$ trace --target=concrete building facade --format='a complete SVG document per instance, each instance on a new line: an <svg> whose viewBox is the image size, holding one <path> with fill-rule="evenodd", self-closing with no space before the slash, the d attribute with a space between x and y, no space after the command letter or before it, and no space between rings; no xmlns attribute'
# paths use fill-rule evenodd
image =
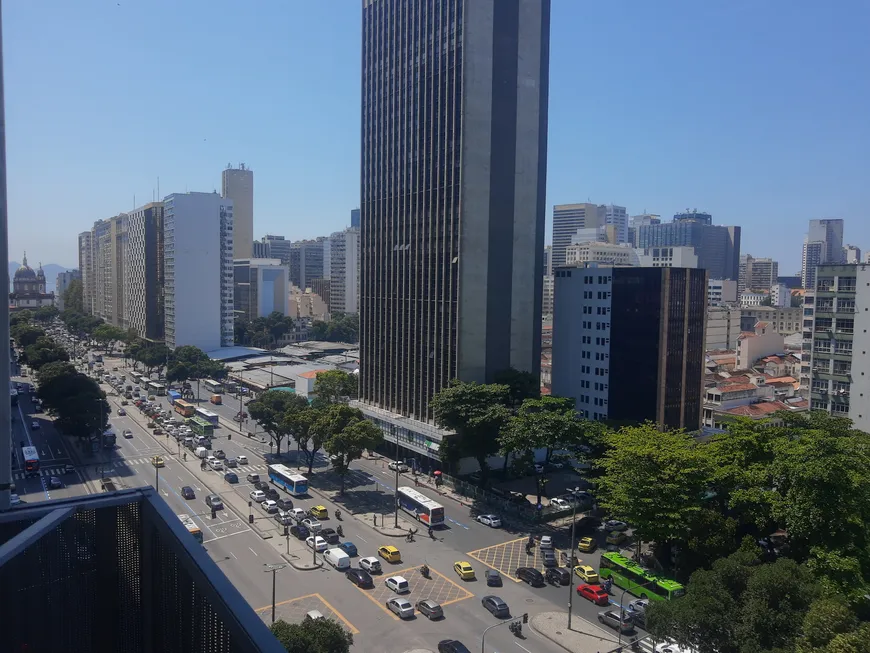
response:
<svg viewBox="0 0 870 653"><path fill-rule="evenodd" d="M329 238L329 251L327 276L329 281L329 307L331 313L359 313L360 229L351 227L342 231L333 233Z"/></svg>
<svg viewBox="0 0 870 653"><path fill-rule="evenodd" d="M85 314L93 315L95 308L96 276L94 261L93 230L89 230L78 234L79 264L79 270L81 274L82 283L83 307Z"/></svg>
<svg viewBox="0 0 870 653"><path fill-rule="evenodd" d="M694 248L686 246L672 246L670 247L653 247L642 249L635 249L637 264L643 267L666 267L699 268L699 259Z"/></svg>
<svg viewBox="0 0 870 653"><path fill-rule="evenodd" d="M738 338L741 333L741 312L739 308L719 305L721 306L708 306L705 331L705 347L706 351L721 350L731 350L736 348Z"/></svg>
<svg viewBox="0 0 870 653"><path fill-rule="evenodd" d="M234 228L234 244L233 259L250 259L253 255L254 173L242 163L238 168L233 168L229 165L222 172L222 196L232 201Z"/></svg>
<svg viewBox="0 0 870 653"><path fill-rule="evenodd" d="M579 229L592 229L604 226L602 221L603 216L598 212L598 205L589 203L555 205L553 209L553 229L552 260L551 264L553 268L560 267L566 265L566 248L572 244L574 237Z"/></svg>
<svg viewBox="0 0 870 653"><path fill-rule="evenodd" d="M708 284L708 302L713 305L725 303L733 303L737 301L737 282L734 280L709 279Z"/></svg>
<svg viewBox="0 0 870 653"><path fill-rule="evenodd" d="M846 257L843 247L844 221L838 218L810 219L808 231L803 244L801 275L804 289L812 290L815 286L815 269L818 265L827 264L838 264L845 263Z"/></svg>
<svg viewBox="0 0 870 653"><path fill-rule="evenodd" d="M233 291L234 295L233 308L235 316L250 322L259 317L265 317L276 311L285 316L290 314L290 291L287 267L281 264L280 259L238 259L233 261Z"/></svg>
<svg viewBox="0 0 870 653"><path fill-rule="evenodd" d="M128 216L128 252L126 270L124 277L124 290L125 312L127 325L137 333L139 337L151 340L162 340L164 336L164 240L163 207L162 202L153 202L133 210Z"/></svg>
<svg viewBox="0 0 870 653"><path fill-rule="evenodd" d="M59 311L65 310L64 295L70 284L74 280L81 280L81 274L79 270L76 269L58 273L56 280L55 289L56 300L55 303Z"/></svg>
<svg viewBox="0 0 870 653"><path fill-rule="evenodd" d="M685 214L678 214L672 223L644 225L637 228L638 247L644 249L658 247L693 247L698 259L698 267L706 269L711 277L725 279L738 279L741 229L735 226L718 226L712 224L712 217L708 214L690 212Z"/></svg>
<svg viewBox="0 0 870 653"><path fill-rule="evenodd" d="M316 239L290 242L288 263L289 271L289 277L292 284L302 289L310 287L313 279L325 278L324 261L326 237L320 237Z"/></svg>

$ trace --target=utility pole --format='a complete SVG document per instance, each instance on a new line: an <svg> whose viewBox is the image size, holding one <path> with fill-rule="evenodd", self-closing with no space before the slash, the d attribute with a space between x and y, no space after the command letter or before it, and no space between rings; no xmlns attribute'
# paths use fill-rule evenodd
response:
<svg viewBox="0 0 870 653"><path fill-rule="evenodd" d="M276 572L288 566L286 563L272 564L264 563L266 569L263 571L267 573L272 572L272 606L271 621L274 625L276 618Z"/></svg>
<svg viewBox="0 0 870 653"><path fill-rule="evenodd" d="M572 510L571 539L569 565L569 571L571 579L568 585L568 590L569 594L568 601L568 620L567 629L571 630L572 614L573 590L574 575L573 564L574 558L576 527L576 518L577 498L576 493L580 491L579 487L569 490L572 496Z"/></svg>
<svg viewBox="0 0 870 653"><path fill-rule="evenodd" d="M399 446L397 430L394 424L391 424L390 429L395 441L396 445L395 470L395 486L396 490L395 499L395 528L398 529L398 522L399 500L398 494L399 480Z"/></svg>

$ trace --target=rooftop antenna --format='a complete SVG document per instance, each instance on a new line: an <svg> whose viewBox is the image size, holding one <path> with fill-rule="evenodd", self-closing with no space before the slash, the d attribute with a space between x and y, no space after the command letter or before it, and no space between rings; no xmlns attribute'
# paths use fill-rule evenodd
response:
<svg viewBox="0 0 870 653"><path fill-rule="evenodd" d="M158 201L160 198L160 180L158 175L157 180L157 195Z"/></svg>

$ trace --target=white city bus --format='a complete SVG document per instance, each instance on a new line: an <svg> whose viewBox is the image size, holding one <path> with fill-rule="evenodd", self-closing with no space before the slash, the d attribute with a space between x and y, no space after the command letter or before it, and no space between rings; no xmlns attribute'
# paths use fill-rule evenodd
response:
<svg viewBox="0 0 870 653"><path fill-rule="evenodd" d="M210 394L222 394L224 391L223 385L219 382L211 379L207 379L203 381L202 380L202 384Z"/></svg>
<svg viewBox="0 0 870 653"><path fill-rule="evenodd" d="M417 520L430 526L435 526L444 523L444 507L426 496L409 487L399 487L397 493L397 499L401 508L410 514L414 516Z"/></svg>
<svg viewBox="0 0 870 653"><path fill-rule="evenodd" d="M39 475L40 464L39 457L36 447L32 446L25 446L21 448L21 459L25 472L26 476Z"/></svg>
<svg viewBox="0 0 870 653"><path fill-rule="evenodd" d="M178 516L181 522L192 536L193 536L195 540L201 544L203 543L203 533L192 518L187 514L179 514Z"/></svg>

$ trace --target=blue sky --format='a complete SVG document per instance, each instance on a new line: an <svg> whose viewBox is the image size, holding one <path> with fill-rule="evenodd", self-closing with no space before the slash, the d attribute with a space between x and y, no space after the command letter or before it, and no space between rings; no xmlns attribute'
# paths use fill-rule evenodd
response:
<svg viewBox="0 0 870 653"><path fill-rule="evenodd" d="M4 4L10 255L15 260L26 247L32 260L77 265L76 234L101 219L153 199L160 178L160 193L220 190L220 171L229 163L244 162L255 171L255 237L274 232L294 239L326 234L345 226L359 198L359 120L360 0L8 0ZM547 222L554 203L590 201L625 205L631 214L647 211L669 216L688 207L710 211L717 223L743 225L743 252L779 258L781 275L797 270L808 218L845 217L846 241L870 250L870 122L867 118L870 101L870 4L864 0L662 0L658 2L553 0Z"/></svg>

